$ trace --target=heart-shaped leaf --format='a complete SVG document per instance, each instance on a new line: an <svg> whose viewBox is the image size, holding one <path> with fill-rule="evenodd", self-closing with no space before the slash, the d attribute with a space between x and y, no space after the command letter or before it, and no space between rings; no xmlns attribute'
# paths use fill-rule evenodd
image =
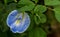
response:
<svg viewBox="0 0 60 37"><path fill-rule="evenodd" d="M37 5L34 10L34 12L38 13L42 13L46 11L47 9L45 6L41 5Z"/></svg>
<svg viewBox="0 0 60 37"><path fill-rule="evenodd" d="M54 10L56 19L60 22L60 7L56 7L52 10Z"/></svg>
<svg viewBox="0 0 60 37"><path fill-rule="evenodd" d="M20 5L20 6L19 10L22 11L31 11L35 6L35 5L32 1L28 0L27 1L25 0L21 0L21 2L20 0L18 4Z"/></svg>
<svg viewBox="0 0 60 37"><path fill-rule="evenodd" d="M60 0L44 0L46 6L47 5L51 6L60 5Z"/></svg>

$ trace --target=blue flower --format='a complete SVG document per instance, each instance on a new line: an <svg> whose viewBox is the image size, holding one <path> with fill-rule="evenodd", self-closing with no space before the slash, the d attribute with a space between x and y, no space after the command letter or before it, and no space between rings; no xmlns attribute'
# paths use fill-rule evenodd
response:
<svg viewBox="0 0 60 37"><path fill-rule="evenodd" d="M14 10L8 15L7 20L7 24L9 28L10 26L10 30L14 33L22 33L26 31L30 24L30 18L28 14L26 13L19 12L16 10Z"/></svg>

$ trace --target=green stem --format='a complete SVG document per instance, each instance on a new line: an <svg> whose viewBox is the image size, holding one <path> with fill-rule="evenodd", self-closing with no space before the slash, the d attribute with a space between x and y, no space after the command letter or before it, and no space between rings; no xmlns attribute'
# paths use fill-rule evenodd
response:
<svg viewBox="0 0 60 37"><path fill-rule="evenodd" d="M14 2L17 2L17 0L14 0Z"/></svg>
<svg viewBox="0 0 60 37"><path fill-rule="evenodd" d="M4 0L5 7L7 4L7 0Z"/></svg>

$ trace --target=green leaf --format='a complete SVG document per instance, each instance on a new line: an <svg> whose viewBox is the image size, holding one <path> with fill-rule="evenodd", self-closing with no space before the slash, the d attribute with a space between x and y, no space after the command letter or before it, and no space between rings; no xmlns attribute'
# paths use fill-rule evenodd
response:
<svg viewBox="0 0 60 37"><path fill-rule="evenodd" d="M46 21L46 16L43 14L38 15L37 13L35 17L34 15L34 20L37 25L40 23L45 23Z"/></svg>
<svg viewBox="0 0 60 37"><path fill-rule="evenodd" d="M46 6L47 5L51 6L60 5L60 0L44 0Z"/></svg>
<svg viewBox="0 0 60 37"><path fill-rule="evenodd" d="M45 23L46 21L46 16L42 13L44 12L48 9L44 6L42 5L37 5L34 10L34 14L35 12L36 16L34 16L35 23L37 24L41 23Z"/></svg>
<svg viewBox="0 0 60 37"><path fill-rule="evenodd" d="M34 37L34 30L31 30L28 35L28 37Z"/></svg>
<svg viewBox="0 0 60 37"><path fill-rule="evenodd" d="M46 34L46 32L41 28L35 28L29 32L29 37L47 37Z"/></svg>
<svg viewBox="0 0 60 37"><path fill-rule="evenodd" d="M40 20L41 18L40 22L42 23L45 23L47 19L45 15L44 14L40 14Z"/></svg>
<svg viewBox="0 0 60 37"><path fill-rule="evenodd" d="M34 20L36 24L39 24L40 22L40 17L36 16L34 16Z"/></svg>
<svg viewBox="0 0 60 37"><path fill-rule="evenodd" d="M45 6L41 5L37 5L34 10L35 13L42 13L46 11L47 9Z"/></svg>
<svg viewBox="0 0 60 37"><path fill-rule="evenodd" d="M34 33L35 36L33 37L47 37L46 34L46 32L41 28L35 28Z"/></svg>
<svg viewBox="0 0 60 37"><path fill-rule="evenodd" d="M27 31L31 31L33 29L34 25L34 19L32 19L34 16L30 14L30 20L31 22L29 27Z"/></svg>
<svg viewBox="0 0 60 37"><path fill-rule="evenodd" d="M60 22L60 5L59 7L55 7L53 10L55 11L55 15L56 19Z"/></svg>
<svg viewBox="0 0 60 37"><path fill-rule="evenodd" d="M40 0L31 0L34 1L36 3Z"/></svg>
<svg viewBox="0 0 60 37"><path fill-rule="evenodd" d="M28 1L24 0L25 1L22 0L20 1L19 1L18 5L19 3L20 7L19 10L22 11L29 11L34 10L32 9L36 6L35 5L32 1L26 0Z"/></svg>
<svg viewBox="0 0 60 37"><path fill-rule="evenodd" d="M34 8L34 4L30 4L32 5L22 7L18 10L22 11L30 11Z"/></svg>
<svg viewBox="0 0 60 37"><path fill-rule="evenodd" d="M27 5L32 3L34 3L29 0L21 0L17 3L21 5L24 4L22 5Z"/></svg>

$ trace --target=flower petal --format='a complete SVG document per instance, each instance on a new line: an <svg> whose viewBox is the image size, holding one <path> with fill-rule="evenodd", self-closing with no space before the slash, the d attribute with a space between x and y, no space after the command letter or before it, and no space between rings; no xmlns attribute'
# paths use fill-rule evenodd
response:
<svg viewBox="0 0 60 37"><path fill-rule="evenodd" d="M26 16L25 17L25 21L23 21L23 25L21 29L19 29L20 27L18 29L19 32L17 33L22 33L26 31L30 24L30 19L28 15Z"/></svg>
<svg viewBox="0 0 60 37"><path fill-rule="evenodd" d="M7 25L10 26L11 26L11 24L15 21L16 21L15 15L16 17L17 13L18 15L17 10L12 11L8 16L7 19Z"/></svg>
<svg viewBox="0 0 60 37"><path fill-rule="evenodd" d="M10 28L13 33L22 33L26 31L30 24L30 18L28 14L26 13L22 14L24 13L19 13L17 12L19 11L15 10L13 11L8 15L7 20L7 24Z"/></svg>

